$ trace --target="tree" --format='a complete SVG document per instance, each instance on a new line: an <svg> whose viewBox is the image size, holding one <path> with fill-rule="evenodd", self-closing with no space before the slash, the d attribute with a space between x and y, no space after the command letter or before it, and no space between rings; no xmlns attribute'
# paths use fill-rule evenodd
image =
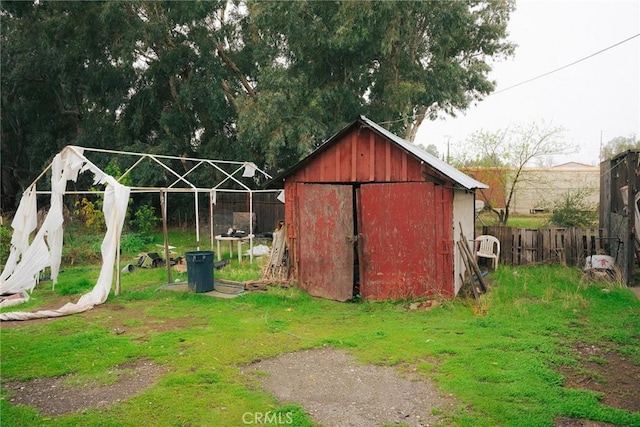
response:
<svg viewBox="0 0 640 427"><path fill-rule="evenodd" d="M489 197L488 191L480 190L486 206L496 214L500 223L506 225L509 218L511 204L517 187L526 184L526 180L542 178L530 176L525 178L523 171L525 167L536 161L543 161L545 157L570 153L575 151L576 147L570 147L562 140L564 128L544 124L532 123L531 124L493 132L483 131L475 132L465 146L465 153L471 153L475 155L463 154L458 161L459 165L482 181L482 175L491 175L493 181L490 185L498 188L492 189L499 194L504 206L496 206L494 197Z"/></svg>
<svg viewBox="0 0 640 427"><path fill-rule="evenodd" d="M436 145L434 144L430 144L425 148L425 152L426 151L434 156L434 157L439 158L440 156L440 154Z"/></svg>
<svg viewBox="0 0 640 427"><path fill-rule="evenodd" d="M634 135L625 137L623 136L618 136L612 139L606 143L604 147L602 147L600 155L600 159L603 160L609 159L613 157L618 154L630 149L640 149L640 140Z"/></svg>
<svg viewBox="0 0 640 427"><path fill-rule="evenodd" d="M65 144L190 156L250 160L273 173L289 167L356 116L364 114L410 140L423 119L457 112L491 92L495 86L488 80L489 60L512 54L513 47L506 39L507 21L514 5L512 0L428 1L298 2L225 0L198 2L132 0L119 2L29 1L3 1L0 5L2 21L0 75L2 110L2 208L14 209L16 197ZM135 182L151 184L160 178L139 167Z"/></svg>
<svg viewBox="0 0 640 427"><path fill-rule="evenodd" d="M505 41L507 20L513 8L512 1L481 1L467 2L415 1L316 2L312 1L282 2L248 1L247 31L256 41L255 54L262 55L268 51L272 62L255 61L264 64L256 76L256 97L246 94L239 113L240 139L265 140L268 160L275 161L283 155L283 150L301 155L352 120L359 114L364 114L411 141L423 119L464 109L493 90L494 84L486 78L490 68L487 60L511 54L514 46Z"/></svg>
<svg viewBox="0 0 640 427"><path fill-rule="evenodd" d="M2 206L13 208L16 197L63 146L69 144L107 146L113 138L116 110L127 94L133 75L114 50L118 48L121 16L113 15L107 17L102 12L102 3L26 2L3 2L1 6L2 26L1 72L2 149Z"/></svg>
<svg viewBox="0 0 640 427"><path fill-rule="evenodd" d="M234 125L236 114L225 96L223 81L232 79L216 49L226 29L215 20L216 14L222 14L227 1L198 3L133 1L123 2L6 2L2 3L3 32L2 37L2 207L12 209L18 194L64 145L74 145L193 156L197 151L204 157L238 157L243 150L236 147ZM159 177L149 176L136 177L139 184L150 183Z"/></svg>

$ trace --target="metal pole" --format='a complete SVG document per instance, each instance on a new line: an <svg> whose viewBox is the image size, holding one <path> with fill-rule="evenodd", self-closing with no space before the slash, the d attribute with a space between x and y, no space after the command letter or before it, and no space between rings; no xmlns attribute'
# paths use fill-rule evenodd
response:
<svg viewBox="0 0 640 427"><path fill-rule="evenodd" d="M214 190L210 190L209 195L209 199L210 231L210 242L211 250L213 250L214 246L214 204L213 200Z"/></svg>
<svg viewBox="0 0 640 427"><path fill-rule="evenodd" d="M250 208L249 229L249 235L250 245L249 249L250 257L250 263L254 262L253 261L253 236L254 238L253 231L253 192L249 190L249 202Z"/></svg>
<svg viewBox="0 0 640 427"><path fill-rule="evenodd" d="M160 200L162 216L163 228L164 244L165 262L167 269L167 277L168 283L173 283L172 276L171 265L170 260L168 232L167 221L167 199L166 201L167 194L164 190L160 190Z"/></svg>
<svg viewBox="0 0 640 427"><path fill-rule="evenodd" d="M116 250L116 277L115 290L114 292L115 296L121 295L120 294L120 244L121 236L118 236L118 244Z"/></svg>
<svg viewBox="0 0 640 427"><path fill-rule="evenodd" d="M196 218L195 216L196 224L196 245L198 252L200 249L200 237L199 228L200 230L199 221L199 213L198 194L198 190L196 189L194 193L195 195L195 208Z"/></svg>

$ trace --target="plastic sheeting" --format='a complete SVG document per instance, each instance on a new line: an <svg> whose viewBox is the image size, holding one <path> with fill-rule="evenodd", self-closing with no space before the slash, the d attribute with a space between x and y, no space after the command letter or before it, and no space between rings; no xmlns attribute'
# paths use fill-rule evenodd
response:
<svg viewBox="0 0 640 427"><path fill-rule="evenodd" d="M0 276L0 294L22 293L27 296L26 291L32 291L37 283L40 272L46 267L50 267L52 281L56 284L61 260L63 240L63 198L68 180L76 181L79 173L89 170L94 174L94 184L105 184L103 209L107 230L101 246L102 264L100 275L92 291L82 296L77 303L68 303L56 310L46 310L34 312L12 312L0 314L0 320L23 320L39 318L63 316L85 311L106 301L111 287L120 237L125 217L130 192L130 188L122 185L88 161L77 147L67 147L54 158L52 163L51 194L51 207L41 227L32 242L28 244L29 235L36 229L37 215L35 183L25 191L12 225L14 229L11 252L5 268Z"/></svg>

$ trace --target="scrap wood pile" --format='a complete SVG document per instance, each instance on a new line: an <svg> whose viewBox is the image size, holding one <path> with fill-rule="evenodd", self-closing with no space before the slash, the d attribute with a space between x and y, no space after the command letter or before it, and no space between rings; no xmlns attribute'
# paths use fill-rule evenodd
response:
<svg viewBox="0 0 640 427"><path fill-rule="evenodd" d="M288 254L286 240L286 228L284 221L280 221L276 229L273 233L273 238L271 251L269 260L263 271L263 279L273 280L279 282L288 280L289 275Z"/></svg>
<svg viewBox="0 0 640 427"><path fill-rule="evenodd" d="M466 242L468 241L461 230L460 239L457 243L465 266L465 271L460 274L463 285L463 290L469 288L470 288L474 299L478 300L481 294L487 293L488 288L486 283L484 280L483 275L476 261L474 256Z"/></svg>

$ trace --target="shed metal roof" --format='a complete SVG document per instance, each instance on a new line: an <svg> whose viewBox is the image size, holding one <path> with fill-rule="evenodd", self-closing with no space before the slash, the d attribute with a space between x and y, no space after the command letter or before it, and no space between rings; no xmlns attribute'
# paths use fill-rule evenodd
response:
<svg viewBox="0 0 640 427"><path fill-rule="evenodd" d="M361 114L358 118L328 139L314 151L286 171L274 178L267 186L271 187L307 163L318 154L338 140L347 131L357 123L369 128L398 146L402 149L452 180L453 182L466 189L486 189L490 186L476 180L417 146L406 140L394 134Z"/></svg>
<svg viewBox="0 0 640 427"><path fill-rule="evenodd" d="M462 172L456 168L441 160L421 148L402 138L394 134L366 117L362 115L358 119L378 133L381 134L398 145L402 148L444 175L450 178L458 184L467 189L485 188L489 188L489 186L476 180Z"/></svg>

